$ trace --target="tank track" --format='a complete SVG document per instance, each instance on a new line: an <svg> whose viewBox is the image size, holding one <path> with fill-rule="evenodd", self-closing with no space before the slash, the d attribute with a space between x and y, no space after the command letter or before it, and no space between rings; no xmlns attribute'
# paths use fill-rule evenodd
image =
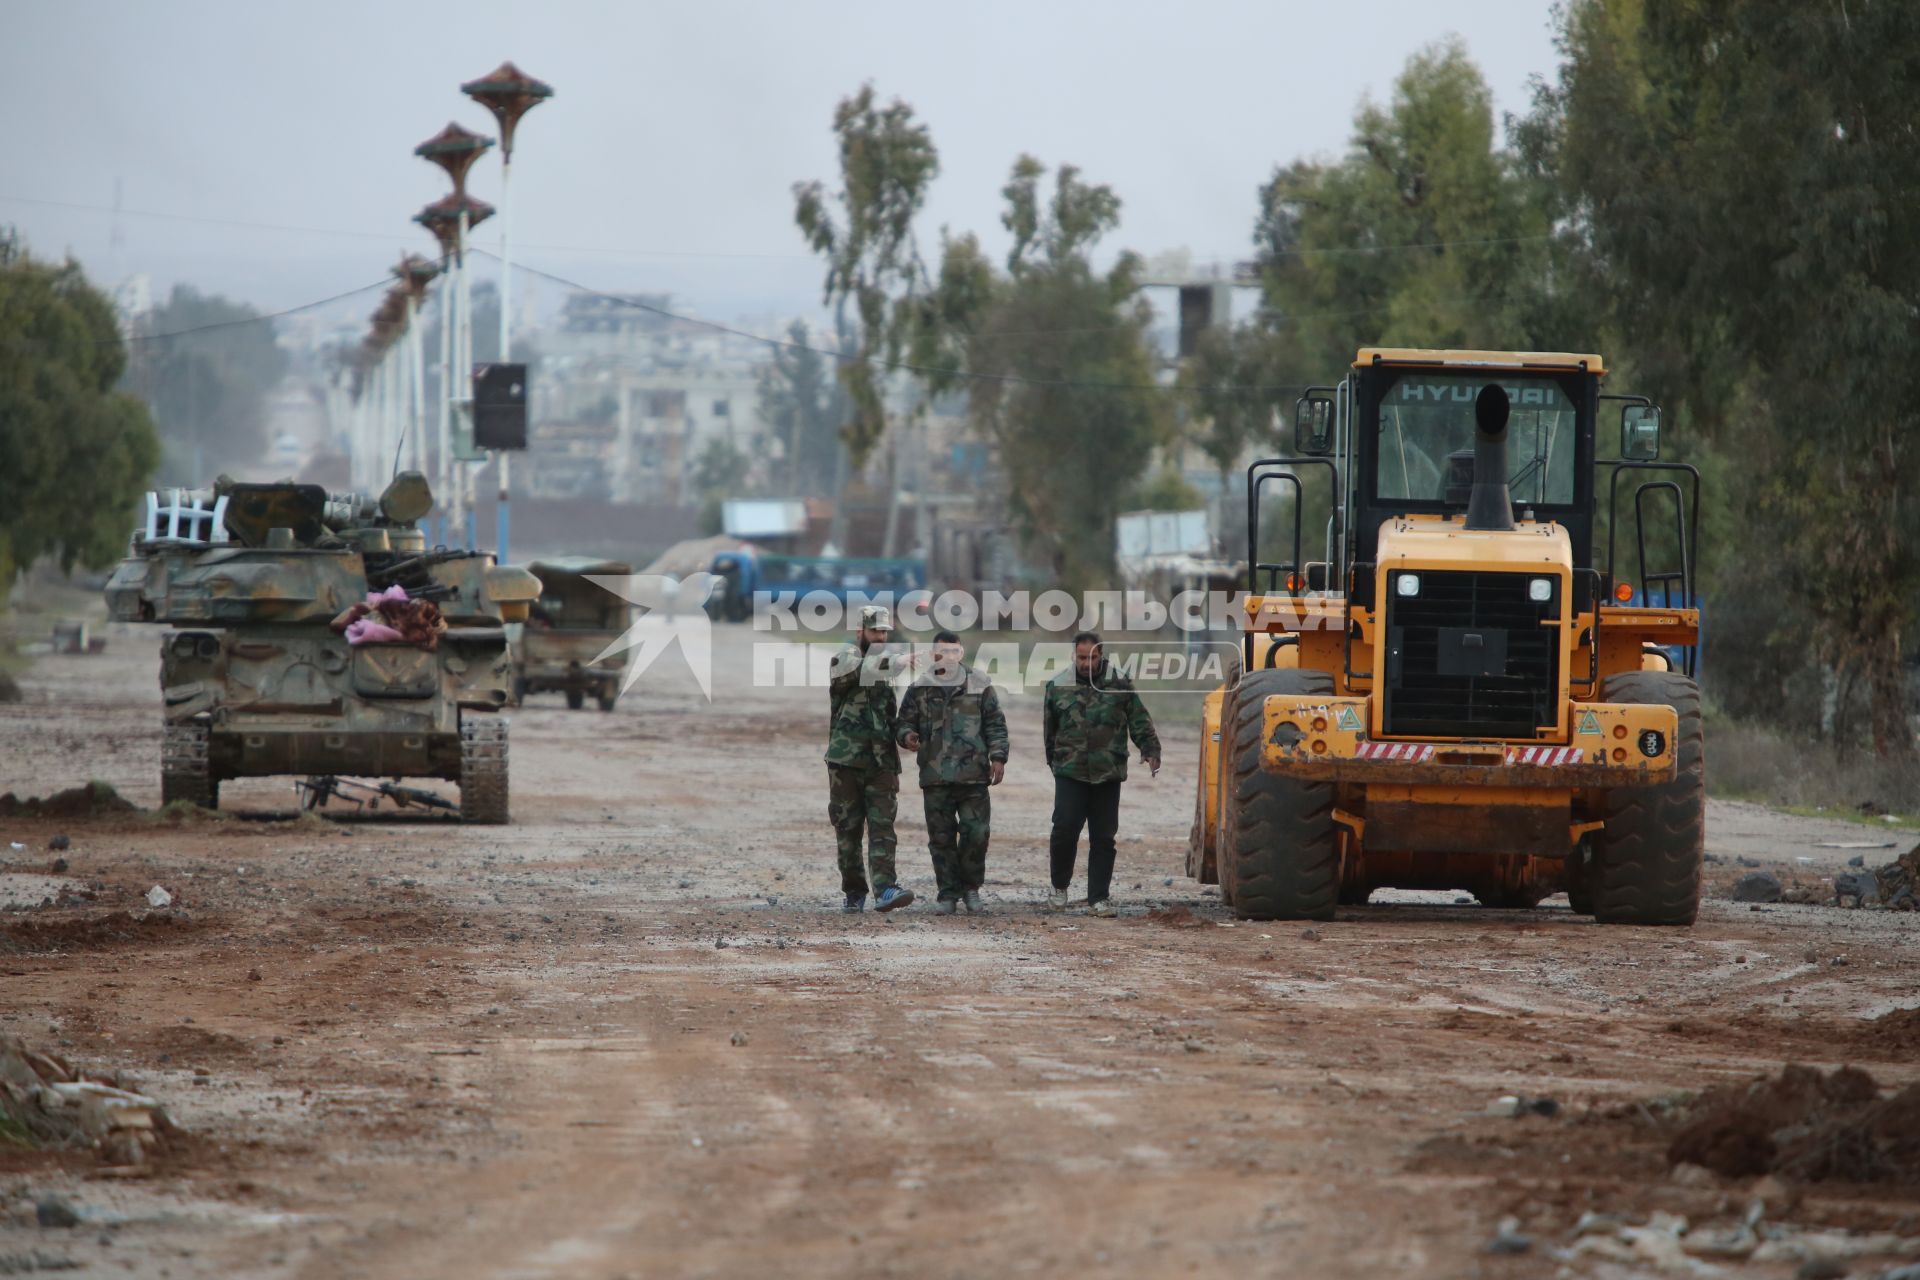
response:
<svg viewBox="0 0 1920 1280"><path fill-rule="evenodd" d="M461 745L460 772L460 816L463 823L504 824L509 821L508 778L508 723L498 715L479 715L463 719L460 727Z"/></svg>
<svg viewBox="0 0 1920 1280"><path fill-rule="evenodd" d="M183 800L199 808L214 809L218 806L218 782L212 777L209 759L209 727L201 722L166 723L163 735L161 777L162 806Z"/></svg>

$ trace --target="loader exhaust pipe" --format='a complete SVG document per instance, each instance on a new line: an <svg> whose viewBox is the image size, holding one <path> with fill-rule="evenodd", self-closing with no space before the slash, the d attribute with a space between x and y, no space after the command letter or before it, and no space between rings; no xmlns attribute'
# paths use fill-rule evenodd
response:
<svg viewBox="0 0 1920 1280"><path fill-rule="evenodd" d="M1509 396L1498 384L1489 384L1480 391L1475 402L1476 429L1473 477L1465 522L1465 529L1484 531L1509 531L1514 529L1511 499L1509 494L1506 437L1510 408Z"/></svg>

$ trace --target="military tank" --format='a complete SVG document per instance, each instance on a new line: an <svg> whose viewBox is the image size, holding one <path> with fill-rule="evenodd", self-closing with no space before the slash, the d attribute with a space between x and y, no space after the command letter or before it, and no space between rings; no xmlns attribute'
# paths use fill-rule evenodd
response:
<svg viewBox="0 0 1920 1280"><path fill-rule="evenodd" d="M632 626L632 606L620 596L593 581L599 576L628 577L634 570L627 562L577 557L534 562L530 568L541 584L541 594L524 625L508 628L514 667L515 703L523 703L528 695L545 692L563 692L569 709L580 710L590 694L603 712L614 711L627 661L624 652L600 657Z"/></svg>
<svg viewBox="0 0 1920 1280"><path fill-rule="evenodd" d="M145 521L105 589L113 619L169 626L161 642L163 715L162 800L217 809L222 781L264 776L444 779L458 783L460 819L478 824L508 821L508 724L498 713L510 700L512 676L505 624L524 620L541 587L526 569L494 565L492 555L427 545L417 523L433 507L429 484L418 472L402 472L377 499L294 483L237 483L223 477L208 489L149 493ZM376 609L376 596L409 621L403 629L351 623Z"/></svg>

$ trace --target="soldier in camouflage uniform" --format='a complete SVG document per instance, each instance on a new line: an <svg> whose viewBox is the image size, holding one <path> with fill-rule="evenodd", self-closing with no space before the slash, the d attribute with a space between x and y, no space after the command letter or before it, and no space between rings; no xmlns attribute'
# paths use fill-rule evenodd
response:
<svg viewBox="0 0 1920 1280"><path fill-rule="evenodd" d="M1045 747L1056 788L1050 843L1052 891L1048 904L1057 909L1066 907L1081 828L1089 829L1088 898L1092 914L1105 917L1116 914L1110 897L1121 786L1127 775L1127 752L1129 736L1154 774L1160 770L1161 750L1150 716L1128 680L1106 665L1098 635L1087 631L1075 636L1075 665L1046 686L1043 717Z"/></svg>
<svg viewBox="0 0 1920 1280"><path fill-rule="evenodd" d="M887 607L862 607L855 641L835 654L830 669L830 737L825 757L829 774L830 815L836 834L845 913L863 912L871 881L878 911L888 911L911 904L914 894L895 882L895 821L901 765L895 740L896 695L892 679L917 664L914 655L896 656L885 651L893 623ZM862 868L862 832L867 839L867 867Z"/></svg>
<svg viewBox="0 0 1920 1280"><path fill-rule="evenodd" d="M990 786L1001 782L1009 746L1006 722L990 680L964 665L964 650L957 636L944 630L934 637L932 669L915 681L903 698L896 724L899 745L917 752L930 849L938 890L936 914L951 915L962 900L970 914L986 912L980 897L990 830Z"/></svg>

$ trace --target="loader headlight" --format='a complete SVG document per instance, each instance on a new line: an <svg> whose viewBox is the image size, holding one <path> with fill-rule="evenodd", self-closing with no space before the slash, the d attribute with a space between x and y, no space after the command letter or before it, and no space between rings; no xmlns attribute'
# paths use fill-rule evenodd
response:
<svg viewBox="0 0 1920 1280"><path fill-rule="evenodd" d="M1396 588L1397 594L1403 597L1414 597L1419 594L1420 586L1420 580L1418 574L1402 573L1396 579Z"/></svg>
<svg viewBox="0 0 1920 1280"><path fill-rule="evenodd" d="M1529 582L1529 596L1532 601L1539 602L1547 602L1552 598L1553 590L1552 580L1547 578L1535 578Z"/></svg>

